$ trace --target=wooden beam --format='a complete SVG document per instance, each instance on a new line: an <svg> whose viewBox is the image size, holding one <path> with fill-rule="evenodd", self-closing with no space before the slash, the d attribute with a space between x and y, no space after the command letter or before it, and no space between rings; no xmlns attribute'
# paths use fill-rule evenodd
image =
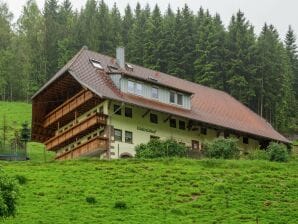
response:
<svg viewBox="0 0 298 224"><path fill-rule="evenodd" d="M146 112L142 115L143 119L151 110L152 109L147 109Z"/></svg>
<svg viewBox="0 0 298 224"><path fill-rule="evenodd" d="M168 115L168 116L164 121L164 123L168 121L172 116L173 115Z"/></svg>

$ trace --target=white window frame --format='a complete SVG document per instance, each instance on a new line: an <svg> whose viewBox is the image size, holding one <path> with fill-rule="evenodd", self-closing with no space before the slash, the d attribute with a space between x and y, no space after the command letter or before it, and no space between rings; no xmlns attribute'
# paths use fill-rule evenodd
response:
<svg viewBox="0 0 298 224"><path fill-rule="evenodd" d="M155 86L152 86L151 89L151 98L155 99L159 99L159 88ZM154 95L155 93L153 92L154 88L156 91L156 96Z"/></svg>
<svg viewBox="0 0 298 224"><path fill-rule="evenodd" d="M134 93L135 91L135 82L131 80L128 80L127 85L127 91L131 93ZM131 90L130 88L130 84L132 84L131 88L132 86Z"/></svg>
<svg viewBox="0 0 298 224"><path fill-rule="evenodd" d="M169 101L171 104L175 104L176 102L176 92L172 91L169 91ZM171 94L174 94L174 102L171 102Z"/></svg>
<svg viewBox="0 0 298 224"><path fill-rule="evenodd" d="M185 96L181 93L178 92L176 93L177 97L177 102L176 103L181 106L183 106L183 100L184 102L183 96ZM178 98L179 94L181 97L181 104L179 104L179 99L178 101L179 97Z"/></svg>
<svg viewBox="0 0 298 224"><path fill-rule="evenodd" d="M135 83L135 94L139 95L143 95L143 87L142 83L136 82ZM142 87L141 88L141 89L138 90L138 86Z"/></svg>

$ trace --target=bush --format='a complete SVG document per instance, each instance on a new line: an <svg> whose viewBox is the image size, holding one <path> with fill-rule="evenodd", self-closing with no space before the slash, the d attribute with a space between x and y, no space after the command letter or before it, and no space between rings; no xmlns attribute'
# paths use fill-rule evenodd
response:
<svg viewBox="0 0 298 224"><path fill-rule="evenodd" d="M21 175L16 175L15 177L20 185L23 185L27 183L27 178L25 176Z"/></svg>
<svg viewBox="0 0 298 224"><path fill-rule="evenodd" d="M90 204L95 204L96 202L96 198L92 196L88 196L87 198L86 196L86 202Z"/></svg>
<svg viewBox="0 0 298 224"><path fill-rule="evenodd" d="M284 162L288 161L288 152L286 146L284 144L280 144L273 142L271 142L267 149L269 156L269 160L271 161Z"/></svg>
<svg viewBox="0 0 298 224"><path fill-rule="evenodd" d="M154 158L173 157L185 157L187 154L187 147L179 143L173 139L164 140L164 141L155 139L150 141L146 144L141 144L135 147L136 153L136 157L139 158Z"/></svg>
<svg viewBox="0 0 298 224"><path fill-rule="evenodd" d="M126 209L127 208L127 204L123 201L116 201L114 207L114 208L121 209Z"/></svg>
<svg viewBox="0 0 298 224"><path fill-rule="evenodd" d="M17 184L13 179L6 176L1 173L0 174L0 217L6 217L11 216L15 214L16 207L17 193Z"/></svg>
<svg viewBox="0 0 298 224"><path fill-rule="evenodd" d="M218 138L206 143L204 147L204 152L207 157L214 158L221 158L226 159L239 158L240 152L240 150L237 145L237 139L230 138L224 139L226 138Z"/></svg>

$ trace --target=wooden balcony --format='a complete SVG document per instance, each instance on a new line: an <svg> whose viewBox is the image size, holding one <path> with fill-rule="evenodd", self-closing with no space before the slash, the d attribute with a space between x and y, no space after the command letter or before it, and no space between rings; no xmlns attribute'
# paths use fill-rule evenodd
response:
<svg viewBox="0 0 298 224"><path fill-rule="evenodd" d="M97 128L102 125L106 125L107 115L96 113L95 113L83 120L81 122L74 125L68 129L61 132L45 142L45 143L47 150L55 150L58 148L68 144L71 141L76 138L82 137L83 136L87 133Z"/></svg>
<svg viewBox="0 0 298 224"><path fill-rule="evenodd" d="M76 147L69 151L63 153L55 157L55 159L60 160L64 160L76 158L82 156L95 155L99 155L108 149L108 138L100 137L98 135L98 137L91 139L84 143Z"/></svg>
<svg viewBox="0 0 298 224"><path fill-rule="evenodd" d="M94 95L93 94L91 91L87 90L82 90L74 96L69 99L45 116L45 119L43 123L43 127L45 128L49 126L60 119L67 114L68 114L91 99L92 99Z"/></svg>

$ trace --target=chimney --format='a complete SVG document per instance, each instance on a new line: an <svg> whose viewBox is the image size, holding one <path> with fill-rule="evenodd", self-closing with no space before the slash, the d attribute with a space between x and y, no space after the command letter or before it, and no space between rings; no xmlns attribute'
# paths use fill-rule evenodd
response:
<svg viewBox="0 0 298 224"><path fill-rule="evenodd" d="M124 47L117 47L116 52L116 59L118 64L121 68L125 68L125 52Z"/></svg>

